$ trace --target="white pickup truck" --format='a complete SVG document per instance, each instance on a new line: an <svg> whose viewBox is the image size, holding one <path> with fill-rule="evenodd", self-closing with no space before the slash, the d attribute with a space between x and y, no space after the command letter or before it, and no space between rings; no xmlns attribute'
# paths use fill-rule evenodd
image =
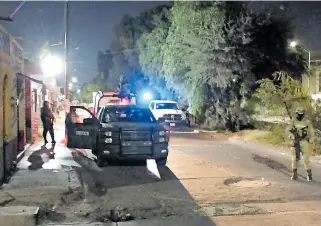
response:
<svg viewBox="0 0 321 226"><path fill-rule="evenodd" d="M157 120L162 119L167 125L168 123L170 127L174 127L183 125L184 126L188 125L188 121L185 114L179 107L177 103L178 102L167 100L152 100L149 105L149 108L153 114L156 119Z"/></svg>

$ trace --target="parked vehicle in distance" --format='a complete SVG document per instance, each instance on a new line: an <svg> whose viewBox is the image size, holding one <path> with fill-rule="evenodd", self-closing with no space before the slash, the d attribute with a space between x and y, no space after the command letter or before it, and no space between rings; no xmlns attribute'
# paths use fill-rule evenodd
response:
<svg viewBox="0 0 321 226"><path fill-rule="evenodd" d="M189 122L187 117L185 113L180 109L177 103L178 102L167 100L152 100L149 105L149 108L153 114L156 119L157 120L163 123L167 126L172 127L185 126L189 126Z"/></svg>

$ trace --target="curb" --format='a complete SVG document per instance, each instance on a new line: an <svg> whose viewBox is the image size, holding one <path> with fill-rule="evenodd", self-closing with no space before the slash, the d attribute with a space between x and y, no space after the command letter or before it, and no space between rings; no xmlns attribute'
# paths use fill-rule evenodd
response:
<svg viewBox="0 0 321 226"><path fill-rule="evenodd" d="M26 146L25 144L24 150L17 155L17 163L19 163L25 155L25 152L29 149L32 144L27 144Z"/></svg>
<svg viewBox="0 0 321 226"><path fill-rule="evenodd" d="M177 134L195 134L199 133L199 130L196 130L192 131L188 131L190 132L184 131L170 131L170 133Z"/></svg>
<svg viewBox="0 0 321 226"><path fill-rule="evenodd" d="M15 226L15 225L24 226L36 226L37 221L36 217L39 211L39 207L23 206L11 206L9 207L1 207L0 210L0 221L5 223L4 224L4 225Z"/></svg>
<svg viewBox="0 0 321 226"><path fill-rule="evenodd" d="M218 131L214 130L215 131L205 130L200 130L200 132L207 133L218 133Z"/></svg>

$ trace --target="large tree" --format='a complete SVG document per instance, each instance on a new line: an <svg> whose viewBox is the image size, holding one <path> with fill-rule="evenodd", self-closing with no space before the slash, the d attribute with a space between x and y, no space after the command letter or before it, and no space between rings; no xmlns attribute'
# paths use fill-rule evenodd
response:
<svg viewBox="0 0 321 226"><path fill-rule="evenodd" d="M292 73L300 74L304 70L301 55L287 52L287 43L291 36L289 23L276 17L265 14L260 14L249 12L243 3L229 2L175 2L169 13L170 25L162 23L150 32L144 34L139 42L141 50L140 55L140 62L144 72L165 79L168 86L183 96L187 97L191 108L193 112L213 119L230 129L239 129L241 122L245 123L248 119L244 109L247 98L252 94L256 87L255 81L262 78L270 77L275 70L283 70Z"/></svg>
<svg viewBox="0 0 321 226"><path fill-rule="evenodd" d="M121 52L119 59L115 60L115 64L122 65L123 68L125 64L128 69L121 74L126 80L130 82L131 91L135 93L136 92L146 85L147 81L143 71L139 62L139 52L145 50L140 50L138 45L138 41L143 34L150 32L158 26L155 23L154 17L160 13L165 9L171 7L166 5L162 5L150 9L140 14L136 17L131 17L126 15L121 19L120 23L115 26L114 31L116 37L118 41L119 47L118 51ZM121 63L117 62L121 60Z"/></svg>

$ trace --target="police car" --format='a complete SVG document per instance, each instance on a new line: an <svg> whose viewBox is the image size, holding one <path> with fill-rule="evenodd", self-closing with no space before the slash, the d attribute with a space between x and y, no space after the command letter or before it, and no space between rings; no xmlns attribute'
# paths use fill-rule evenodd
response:
<svg viewBox="0 0 321 226"><path fill-rule="evenodd" d="M97 163L100 167L105 166L112 162L117 161L129 160L131 161L152 159L156 160L157 165L162 166L166 165L169 150L168 146L169 138L169 134L161 123L156 120L149 108L141 108L133 104L105 103L95 115L87 109L81 106L71 106L71 112L75 107L77 111L86 111L88 116L84 118L81 123L74 123L68 130L68 140L67 147L72 148L91 149L93 153L97 158Z"/></svg>

